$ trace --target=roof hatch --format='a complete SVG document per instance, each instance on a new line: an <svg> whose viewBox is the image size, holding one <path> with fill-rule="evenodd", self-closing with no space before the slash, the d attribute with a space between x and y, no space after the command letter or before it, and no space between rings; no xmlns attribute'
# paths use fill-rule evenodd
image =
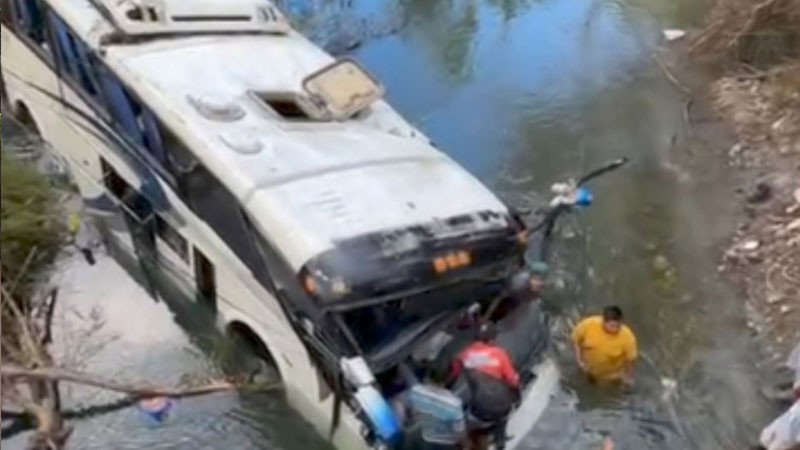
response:
<svg viewBox="0 0 800 450"><path fill-rule="evenodd" d="M384 87L354 60L343 58L307 76L302 82L303 91L254 91L250 94L266 109L286 120L299 121L346 120L368 107L383 95Z"/></svg>
<svg viewBox="0 0 800 450"><path fill-rule="evenodd" d="M147 35L193 33L218 33L241 32L272 33L283 34L290 29L289 23L276 7L266 0L95 0L110 15L115 25L128 35Z"/></svg>
<svg viewBox="0 0 800 450"><path fill-rule="evenodd" d="M315 105L326 113L328 119L343 120L352 116L371 105L375 101L382 97L384 89L381 83L354 60L347 58L343 58L306 77L302 83L303 88L310 99Z"/></svg>

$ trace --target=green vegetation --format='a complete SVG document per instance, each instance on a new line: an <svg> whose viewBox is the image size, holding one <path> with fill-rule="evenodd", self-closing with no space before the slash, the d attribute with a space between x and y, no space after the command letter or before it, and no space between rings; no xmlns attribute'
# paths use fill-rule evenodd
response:
<svg viewBox="0 0 800 450"><path fill-rule="evenodd" d="M14 288L12 282L17 281L14 294L24 298L48 269L65 241L66 228L58 207L55 193L46 179L32 168L9 156L4 152L0 152L0 260L4 288Z"/></svg>

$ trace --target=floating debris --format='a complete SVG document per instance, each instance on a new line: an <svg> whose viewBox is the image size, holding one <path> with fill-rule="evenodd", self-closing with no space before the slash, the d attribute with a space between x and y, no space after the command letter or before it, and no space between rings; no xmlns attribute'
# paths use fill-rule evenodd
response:
<svg viewBox="0 0 800 450"><path fill-rule="evenodd" d="M686 31L681 29L666 29L662 31L664 36L667 41L672 41L683 38L686 34Z"/></svg>

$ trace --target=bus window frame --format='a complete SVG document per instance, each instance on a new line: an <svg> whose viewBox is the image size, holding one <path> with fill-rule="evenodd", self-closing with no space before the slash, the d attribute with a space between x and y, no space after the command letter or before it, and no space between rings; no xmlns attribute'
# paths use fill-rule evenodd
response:
<svg viewBox="0 0 800 450"><path fill-rule="evenodd" d="M90 47L72 28L57 12L48 5L46 13L49 31L49 35L52 57L46 61L50 68L56 75L59 83L64 83L86 104L88 108L104 122L108 123L110 118L107 108L107 100L98 76L99 68L103 65L95 50ZM74 75L64 64L61 47L57 33L56 25L61 25L66 33L70 36L76 47L76 63L81 65L85 63L88 76L93 79L98 94L93 95L85 90L80 80L76 79ZM77 54L77 49L81 45L85 50L85 59ZM67 102L62 93L60 101Z"/></svg>
<svg viewBox="0 0 800 450"><path fill-rule="evenodd" d="M156 234L188 267L190 264L190 247L189 242L185 236L162 214L155 213L155 228Z"/></svg>
<svg viewBox="0 0 800 450"><path fill-rule="evenodd" d="M47 65L52 66L55 62L54 49L52 31L48 18L48 13L51 9L47 3L42 0L32 0L40 7L40 11L43 16L42 20L43 32L43 43L38 43L28 35L27 31L20 27L18 5L18 1L29 1L27 0L3 0L3 11L9 12L1 14L3 26L13 33L19 40L44 61ZM47 44L48 48L43 47L43 44Z"/></svg>

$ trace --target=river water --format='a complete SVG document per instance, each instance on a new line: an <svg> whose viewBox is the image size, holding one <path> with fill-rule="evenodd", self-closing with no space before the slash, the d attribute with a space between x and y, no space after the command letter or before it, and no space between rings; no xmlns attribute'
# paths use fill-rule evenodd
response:
<svg viewBox="0 0 800 450"><path fill-rule="evenodd" d="M555 273L545 300L555 316L556 348L564 379L544 418L522 443L525 450L597 449L602 435L611 435L620 450L693 449L746 449L776 408L759 395L762 373L752 338L746 330L743 301L717 278L715 250L733 226L734 210L729 198L736 180L705 141L687 141L683 94L669 82L651 58L665 28L681 28L699 23L708 3L698 0L285 0L295 24L331 52L352 54L385 83L387 100L446 151L512 204L529 205L540 203L550 184L622 155L633 158L631 166L594 183L595 206L564 221L556 250ZM131 408L76 421L71 448L286 449L328 448L276 394L221 394L182 401L172 419L157 427L147 427ZM105 347L93 352L92 367L135 377L177 382L180 374L203 375L217 371L203 327L161 304L146 299L141 287L125 285L115 265L105 262L91 268L74 259L66 261L62 273L77 299L89 294L101 300ZM639 339L642 354L633 388L604 391L586 385L576 371L564 339L569 326L579 315L595 312L611 302L621 305ZM92 307L71 303L81 318L92 317ZM20 444L20 436L3 443L12 447Z"/></svg>

